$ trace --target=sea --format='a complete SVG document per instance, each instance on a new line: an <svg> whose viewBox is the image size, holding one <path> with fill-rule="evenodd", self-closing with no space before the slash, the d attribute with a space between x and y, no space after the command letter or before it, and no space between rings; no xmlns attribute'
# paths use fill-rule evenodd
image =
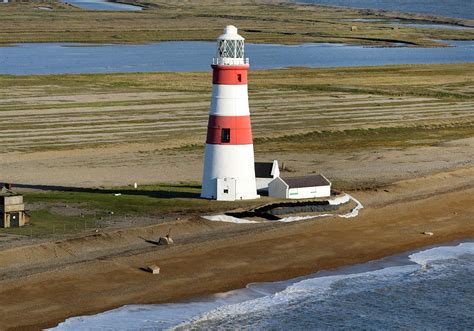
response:
<svg viewBox="0 0 474 331"><path fill-rule="evenodd" d="M73 43L27 43L4 47L0 47L0 74L17 75L77 74L88 73L141 72L202 72L210 70L210 60L215 55L215 42L191 41L180 41L178 42L166 42L137 45L120 44L116 45L97 45ZM457 63L474 62L474 41L444 41L449 47L398 47L373 47L354 45L319 43L296 45L258 44L246 44L246 55L250 58L251 70L283 68L294 66L319 68L324 67L372 66L383 65ZM189 60L190 49L193 54L193 61Z"/></svg>
<svg viewBox="0 0 474 331"><path fill-rule="evenodd" d="M143 9L141 6L138 6L119 2L115 2L104 0L60 0L64 3L70 4L76 7L88 10L103 11L139 11Z"/></svg>
<svg viewBox="0 0 474 331"><path fill-rule="evenodd" d="M72 317L52 330L233 330L237 329L254 330L474 330L474 242L466 241L393 256L371 262L331 271L326 271L303 277L281 282L249 284L246 288L219 294L189 302L151 305L129 305L92 316Z"/></svg>
<svg viewBox="0 0 474 331"><path fill-rule="evenodd" d="M298 0L294 2L310 3L334 6L338 6L358 8L365 8L390 11L420 13L439 16L470 19L474 19L474 0Z"/></svg>

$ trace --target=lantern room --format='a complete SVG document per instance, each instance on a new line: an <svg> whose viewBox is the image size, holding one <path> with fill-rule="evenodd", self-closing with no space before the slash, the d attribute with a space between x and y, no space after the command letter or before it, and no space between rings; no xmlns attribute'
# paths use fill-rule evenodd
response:
<svg viewBox="0 0 474 331"><path fill-rule="evenodd" d="M217 38L217 49L216 56L213 60L213 64L218 65L237 65L248 64L248 59L244 58L245 54L244 42L244 38L238 34L236 26L230 25L225 27L224 33Z"/></svg>

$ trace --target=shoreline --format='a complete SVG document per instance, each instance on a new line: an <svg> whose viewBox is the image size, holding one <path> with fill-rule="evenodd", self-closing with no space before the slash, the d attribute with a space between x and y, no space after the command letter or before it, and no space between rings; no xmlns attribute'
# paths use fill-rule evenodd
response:
<svg viewBox="0 0 474 331"><path fill-rule="evenodd" d="M155 319L158 318L160 325L156 321L154 327L162 329L167 328L183 327L188 323L194 321L204 314L208 314L216 309L220 309L230 305L241 304L257 299L273 296L283 292L290 287L301 282L308 280L323 279L329 277L357 276L396 267L403 267L411 265L417 265L424 269L425 266L413 260L411 256L440 248L456 248L463 244L474 244L474 238L465 240L460 240L432 245L384 257L379 259L353 265L345 266L329 270L322 270L312 274L305 275L290 279L271 282L250 283L242 288L191 299L187 301L175 303L166 303L161 308L156 304L141 305L129 304L94 315L85 315L72 317L60 323L55 327L60 329L64 327L71 328L77 327L85 321L86 326L92 324L96 325L97 321L92 319L116 313L119 313L118 317L120 321L121 313L125 310L126 314L131 312L132 316L128 315L127 322L137 326L140 321L133 318L133 310L150 310ZM173 312L166 312L170 308L174 313L174 309L180 311L178 319L172 318ZM110 315L106 320L112 321ZM75 323L76 318L79 323Z"/></svg>
<svg viewBox="0 0 474 331"><path fill-rule="evenodd" d="M327 268L320 269L316 268L306 270L315 270L311 272L302 274L298 273L292 275L284 273L285 278L281 278L277 275L273 275L270 279L262 278L261 280L248 283L241 287L242 282L236 283L240 285L228 286L224 286L222 291L217 292L205 291L201 294L188 296L179 296L176 300L172 300L153 302L155 301L132 302L117 306L111 306L107 309L101 310L90 310L83 314L70 316L65 319L58 319L52 320L40 325L23 325L18 328L25 329L35 329L39 326L41 329L46 328L52 328L57 326L71 317L91 316L106 312L111 310L118 309L124 306L167 304L184 304L197 301L201 299L211 298L216 295L229 292L243 290L249 285L265 283L277 283L290 282L307 279L319 273L339 275L338 270L349 270L372 262L376 263L384 259L400 256L405 256L412 252L418 252L426 249L446 246L454 242L472 242L474 233L471 233L465 237L459 236L446 237L438 242L431 243L426 246L424 244L411 246L407 246L405 251L387 251L388 255L381 255L375 254L376 258L365 260L355 260L350 264L335 264Z"/></svg>
<svg viewBox="0 0 474 331"><path fill-rule="evenodd" d="M89 236L83 242L79 239L52 242L18 252L16 256L30 257L32 261L16 267L20 274L13 272L0 282L0 306L9 308L0 312L0 322L7 329L32 329L52 327L72 316L95 314L130 304L149 304L179 302L245 287L249 283L286 280L318 272L366 262L433 245L474 238L474 225L471 220L474 210L471 199L474 189L467 179L471 177L474 167L403 181L391 187L389 193L367 191L351 192L366 206L357 218L349 220L331 218L283 224L218 224L197 218L176 221L154 226L155 233L160 233L172 225L176 245L162 249L142 242L141 237L146 237L145 229L131 229ZM15 267L15 257L11 249L0 253L0 264L7 265L7 260ZM158 276L154 276L139 269L152 264L158 264L163 272ZM422 236L421 231L433 231L435 236ZM35 254L42 254L43 262ZM114 251L120 244L121 250ZM75 248L82 247L82 253Z"/></svg>

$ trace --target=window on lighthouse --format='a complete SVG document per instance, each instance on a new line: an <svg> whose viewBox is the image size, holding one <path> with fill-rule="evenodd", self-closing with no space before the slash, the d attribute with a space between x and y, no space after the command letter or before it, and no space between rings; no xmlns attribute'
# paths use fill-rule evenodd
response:
<svg viewBox="0 0 474 331"><path fill-rule="evenodd" d="M221 131L221 143L230 143L230 128L223 128Z"/></svg>

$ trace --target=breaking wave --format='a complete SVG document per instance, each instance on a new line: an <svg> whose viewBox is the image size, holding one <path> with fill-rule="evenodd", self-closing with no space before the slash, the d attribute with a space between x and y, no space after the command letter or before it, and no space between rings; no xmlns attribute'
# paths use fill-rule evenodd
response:
<svg viewBox="0 0 474 331"><path fill-rule="evenodd" d="M450 319L455 318L458 329L472 329L474 322L471 312L474 307L474 278L474 242L467 242L456 245L431 248L406 256L396 256L330 272L320 272L313 275L282 282L250 284L244 289L218 294L195 302L153 305L130 305L91 316L73 317L58 325L54 330L87 330L178 329L233 329L237 328L270 329L285 327L296 329L318 328L385 329L408 328L442 329L450 326ZM446 316L446 326L440 320L440 316Z"/></svg>

